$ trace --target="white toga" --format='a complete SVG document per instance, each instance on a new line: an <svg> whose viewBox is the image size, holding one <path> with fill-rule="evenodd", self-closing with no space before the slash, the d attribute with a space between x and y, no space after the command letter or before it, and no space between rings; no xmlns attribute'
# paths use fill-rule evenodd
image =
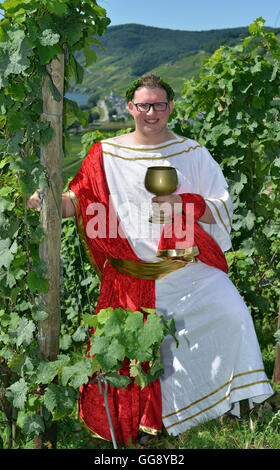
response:
<svg viewBox="0 0 280 470"><path fill-rule="evenodd" d="M273 393L265 373L262 359L251 316L246 305L227 275L222 271L199 261L188 265L156 281L156 312L164 314L166 319L175 318L179 348L171 336L166 337L162 345L162 356L165 372L161 379L162 407L163 423L170 434L176 435L195 425L217 417L230 410L235 414L239 414L239 400L249 399L250 405L263 401ZM155 146L140 146L128 147L119 143L117 137L102 141L104 166L111 197L125 235L138 257L146 261L155 261L162 226L149 223L152 195L145 189L144 182L146 170L149 166L174 166L177 170L179 183L176 193L196 193L204 198L216 220L216 224L201 224L204 230L209 233L224 251L231 248L230 236L233 207L229 196L227 184L220 168L207 150L196 142L174 134L174 139Z"/></svg>

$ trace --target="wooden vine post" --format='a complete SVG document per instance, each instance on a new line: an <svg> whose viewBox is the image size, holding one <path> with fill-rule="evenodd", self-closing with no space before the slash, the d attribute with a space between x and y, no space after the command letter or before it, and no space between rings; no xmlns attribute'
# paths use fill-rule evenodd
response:
<svg viewBox="0 0 280 470"><path fill-rule="evenodd" d="M56 59L52 60L47 69L50 76L45 79L42 90L43 102L43 112L42 119L49 122L55 134L48 146L41 146L41 163L45 169L48 185L42 192L41 201L41 222L45 237L40 246L40 259L45 262L47 267L46 276L49 282L49 288L47 294L42 294L41 301L49 317L45 320L38 323L38 341L41 359L55 360L59 351L59 341L61 316L60 299L60 260L61 238L61 222L62 210L61 197L63 189L62 170L62 126L64 83L64 54L60 54ZM45 446L56 448L56 428L55 423L42 434L35 437L34 448L41 448ZM49 86L50 78L61 96L60 102L55 100Z"/></svg>

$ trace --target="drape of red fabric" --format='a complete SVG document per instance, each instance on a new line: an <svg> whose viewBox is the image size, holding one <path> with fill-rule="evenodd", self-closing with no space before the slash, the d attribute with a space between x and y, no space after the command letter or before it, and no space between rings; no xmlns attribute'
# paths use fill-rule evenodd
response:
<svg viewBox="0 0 280 470"><path fill-rule="evenodd" d="M183 214L175 214L171 223L165 225L162 234L158 249L160 250L181 249L186 249L196 245L201 253L196 257L204 263L222 270L228 274L228 265L224 253L214 239L206 232L203 229L198 222L200 218L205 212L206 204L202 196L194 193L186 193L184 194L180 194L182 200ZM190 230L188 231L188 223Z"/></svg>
<svg viewBox="0 0 280 470"><path fill-rule="evenodd" d="M108 256L129 260L139 261L121 230L119 223L110 203L110 195L103 164L101 143L97 143L91 149L80 170L69 185L69 189L75 193L79 202L89 247L102 273L100 295L96 310L96 315L102 308L114 307L130 308L132 311L155 307L155 281L138 279L118 272L108 263L104 264ZM140 425L156 430L161 430L161 395L159 378L143 389L133 382L124 390L108 386L108 403L116 440L121 444L126 445L130 442L135 442ZM105 439L112 440L106 412L103 395L99 393L97 382L84 384L80 389L79 411L81 417L89 429ZM119 373L128 375L129 371L127 362ZM102 211L102 217L95 217L96 211ZM111 224L112 233L107 232Z"/></svg>

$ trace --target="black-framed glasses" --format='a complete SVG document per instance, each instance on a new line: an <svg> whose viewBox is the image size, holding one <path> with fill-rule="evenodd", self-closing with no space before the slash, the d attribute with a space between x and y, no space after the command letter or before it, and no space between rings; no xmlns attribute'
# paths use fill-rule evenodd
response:
<svg viewBox="0 0 280 470"><path fill-rule="evenodd" d="M166 111L168 104L168 102L164 102L148 103L135 103L133 102L137 110L137 111L146 113L150 111L151 107L153 107L153 110L157 112L162 112Z"/></svg>

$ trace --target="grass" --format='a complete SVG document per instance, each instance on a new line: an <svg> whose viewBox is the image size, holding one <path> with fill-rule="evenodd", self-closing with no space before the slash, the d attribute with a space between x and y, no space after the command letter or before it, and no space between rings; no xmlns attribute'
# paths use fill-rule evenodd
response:
<svg viewBox="0 0 280 470"><path fill-rule="evenodd" d="M193 429L179 436L178 441L180 448L189 449L280 449L280 436L279 432L280 424L280 416L270 410L265 413L267 415L260 417L256 416L244 417L242 422L222 424L218 421L212 421L206 424Z"/></svg>
<svg viewBox="0 0 280 470"><path fill-rule="evenodd" d="M237 421L232 422L226 418L221 422L217 419L193 428L177 436L169 436L165 430L158 437L152 437L145 447L145 449L176 449L181 450L186 449L280 449L280 408L277 412L267 401L250 412L249 414L243 414L241 422ZM59 423L58 440L58 449L113 449L113 443L93 438L89 434L79 422L66 418L64 421ZM144 447L139 444L129 446L129 449L143 449ZM119 450L126 448L118 446Z"/></svg>
<svg viewBox="0 0 280 470"><path fill-rule="evenodd" d="M137 443L124 448L118 444L118 449L129 450L140 449L149 451L153 449L156 450L201 450L205 449L212 450L254 450L258 449L269 450L280 450L280 392L276 393L278 404L278 410L267 401L263 404L259 405L249 413L241 415L241 420L232 421L226 418L223 421L216 419L192 428L177 436L168 435L165 428L159 436L151 438L145 447ZM109 451L113 449L113 443L104 440L93 438L79 421L72 417L67 417L58 422L58 432L57 449L70 450L77 450L88 449ZM34 449L34 443L32 437L17 447L23 449Z"/></svg>

